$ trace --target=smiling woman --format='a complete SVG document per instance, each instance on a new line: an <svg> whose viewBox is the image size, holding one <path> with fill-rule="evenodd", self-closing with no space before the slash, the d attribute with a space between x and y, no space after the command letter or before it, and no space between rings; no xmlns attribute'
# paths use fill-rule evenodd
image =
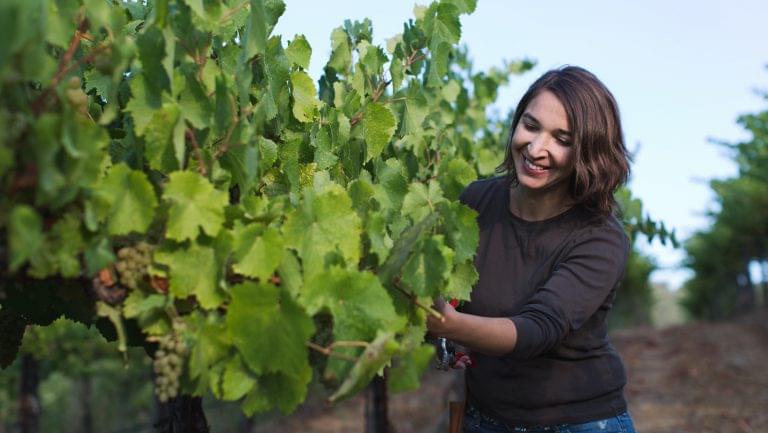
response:
<svg viewBox="0 0 768 433"><path fill-rule="evenodd" d="M476 432L525 431L634 432L623 391L626 381L623 363L607 336L607 314L611 310L628 257L629 242L616 216L617 206L612 193L628 179L629 157L624 145L617 106L611 94L593 74L576 66L546 72L529 88L516 109L503 163L498 168L507 175L473 182L462 192L460 200L477 211L480 237L475 264L480 277L471 294L471 301L457 310L441 301L436 307L445 315L445 320L427 319L431 333L456 341L471 350L472 367L466 370L467 400L463 429Z"/></svg>

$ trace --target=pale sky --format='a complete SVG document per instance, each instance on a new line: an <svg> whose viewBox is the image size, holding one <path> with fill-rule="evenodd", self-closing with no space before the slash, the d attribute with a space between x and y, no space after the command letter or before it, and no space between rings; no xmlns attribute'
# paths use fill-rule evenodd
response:
<svg viewBox="0 0 768 433"><path fill-rule="evenodd" d="M738 115L768 109L768 102L756 95L755 89L768 90L768 2L762 0L630 1L571 1L525 2L480 0L474 14L462 17L462 43L467 45L477 71L501 64L504 59L532 58L538 66L501 92L498 107L502 114L514 107L528 86L546 70L565 64L582 66L593 72L611 89L619 104L627 143L631 151L638 148L630 186L634 194L643 200L646 212L676 229L679 239L685 239L694 231L708 226L703 213L715 205L706 180L736 174L736 168L721 148L709 143L708 138L738 141L749 137L735 122ZM413 1L285 0L288 8L274 31L288 41L296 34L305 35L313 50L309 73L316 81L330 53L330 32L346 19L372 19L375 43L385 46L385 40L402 31L403 22L412 17ZM684 251L640 241L641 248L655 257L662 269L652 274L652 279L678 287L689 274L679 267Z"/></svg>

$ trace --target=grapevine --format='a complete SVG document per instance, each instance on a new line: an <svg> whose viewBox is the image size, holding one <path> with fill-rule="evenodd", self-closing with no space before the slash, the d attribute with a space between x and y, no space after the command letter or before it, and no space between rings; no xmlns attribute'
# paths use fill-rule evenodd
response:
<svg viewBox="0 0 768 433"><path fill-rule="evenodd" d="M500 88L534 65L524 58L486 71L475 71L466 48L460 48L461 17L474 11L475 1L444 0L417 7L402 31L383 46L374 45L370 20L346 22L331 33L329 59L318 59L303 34L284 37L272 33L287 5L280 0L150 0L146 2L8 0L0 3L0 15L19 17L18 31L3 34L4 52L0 55L0 262L8 295L0 300L2 313L48 324L61 314L87 324L109 322L123 352L127 345L160 346L154 355L159 400L212 393L218 399L238 402L247 415L276 408L289 413L305 399L314 371L336 390L328 399L335 401L354 395L388 364L393 366L388 376L397 390L414 389L433 349L424 340L426 318L436 297L467 299L477 276L472 262L479 238L475 212L457 201L463 187L477 178L491 176L503 156L506 118L486 115ZM316 81L307 74L311 62L324 62L324 74ZM30 304L28 287L35 287L35 302ZM29 308L45 309L45 314L29 314ZM83 286L96 296L83 297Z"/></svg>

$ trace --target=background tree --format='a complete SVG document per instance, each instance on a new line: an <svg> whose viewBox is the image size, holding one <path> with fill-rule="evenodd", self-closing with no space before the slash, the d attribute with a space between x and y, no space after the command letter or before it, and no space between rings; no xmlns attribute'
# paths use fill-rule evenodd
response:
<svg viewBox="0 0 768 433"><path fill-rule="evenodd" d="M717 207L708 213L713 224L707 229L696 232L685 244L687 253L686 266L693 270L695 276L685 283L683 305L693 317L711 319L724 319L752 309L760 302L765 303L768 277L768 188L768 110L760 113L741 116L737 122L752 135L750 140L733 144L717 142L730 150L740 170L736 177L723 180L711 180L710 185L715 195ZM752 281L750 268L755 266L762 270L762 288Z"/></svg>

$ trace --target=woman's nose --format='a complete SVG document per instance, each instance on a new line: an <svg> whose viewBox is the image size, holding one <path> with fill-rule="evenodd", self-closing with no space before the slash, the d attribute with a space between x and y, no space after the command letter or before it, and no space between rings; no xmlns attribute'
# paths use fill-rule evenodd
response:
<svg viewBox="0 0 768 433"><path fill-rule="evenodd" d="M528 143L528 151L531 157L535 158L539 156L543 156L546 149L547 144L547 140L545 134L538 134Z"/></svg>

